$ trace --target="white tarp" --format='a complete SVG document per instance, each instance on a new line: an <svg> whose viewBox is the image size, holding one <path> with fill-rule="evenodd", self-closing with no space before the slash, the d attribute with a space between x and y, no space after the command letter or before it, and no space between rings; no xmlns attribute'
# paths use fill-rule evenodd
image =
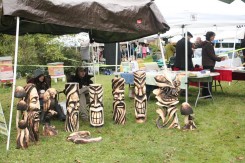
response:
<svg viewBox="0 0 245 163"><path fill-rule="evenodd" d="M187 0L183 1L175 0L168 1L164 0L155 0L155 2L164 16L165 19L170 26L170 30L162 35L167 36L174 36L183 34L182 27L184 26L194 35L202 35L209 31L214 31L217 35L221 31L220 35L224 35L226 37L232 38L232 33L234 39L236 32L236 25L245 25L245 14L244 10L245 6L245 3L240 0L235 0L232 4L227 4L217 0ZM239 37L242 37L242 33L244 32L244 28L240 29Z"/></svg>

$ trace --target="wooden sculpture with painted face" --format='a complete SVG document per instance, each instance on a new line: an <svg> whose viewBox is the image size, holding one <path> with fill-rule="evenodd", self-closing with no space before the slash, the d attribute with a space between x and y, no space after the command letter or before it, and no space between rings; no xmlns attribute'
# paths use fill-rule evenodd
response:
<svg viewBox="0 0 245 163"><path fill-rule="evenodd" d="M80 107L79 100L79 87L78 83L66 83L65 88L65 93L67 101L66 102L67 112L65 126L65 130L68 132L74 132L79 130L79 105Z"/></svg>
<svg viewBox="0 0 245 163"><path fill-rule="evenodd" d="M16 122L17 136L16 141L17 145L16 148L19 149L24 149L28 148L29 144L29 131L27 127L27 109L28 107L25 101L21 99L24 98L26 95L26 93L23 87L19 86L17 86L15 90L15 97L20 99L20 100L17 105Z"/></svg>
<svg viewBox="0 0 245 163"><path fill-rule="evenodd" d="M104 120L103 103L103 89L101 84L90 84L89 90L90 100L90 122L91 126L98 127L100 127L104 125Z"/></svg>
<svg viewBox="0 0 245 163"><path fill-rule="evenodd" d="M112 92L114 101L113 104L113 119L116 124L125 124L126 120L126 105L124 101L124 87L125 79L123 78L118 78L116 77L112 79Z"/></svg>
<svg viewBox="0 0 245 163"><path fill-rule="evenodd" d="M145 85L146 83L146 73L143 71L137 71L135 72L134 73L134 78L135 92L135 96L134 100L135 110L136 122L139 123L144 123L146 121L147 105L146 87Z"/></svg>
<svg viewBox="0 0 245 163"><path fill-rule="evenodd" d="M163 75L159 75L155 76L155 80L159 88L154 90L153 93L157 96L155 96L158 101L156 104L160 107L156 111L159 116L157 120L157 126L158 128L162 128L168 125L168 128L176 128L180 129L180 126L178 121L176 104L180 103L179 102L178 99L178 95L180 90L179 85L180 87L180 82L178 78L178 76L177 75L173 81L167 73Z"/></svg>

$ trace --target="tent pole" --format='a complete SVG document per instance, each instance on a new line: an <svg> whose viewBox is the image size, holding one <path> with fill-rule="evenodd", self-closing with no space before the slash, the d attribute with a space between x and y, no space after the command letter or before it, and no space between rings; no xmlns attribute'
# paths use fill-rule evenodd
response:
<svg viewBox="0 0 245 163"><path fill-rule="evenodd" d="M117 68L118 64L118 44L120 43L116 43L116 51L115 64L116 62L115 70L116 74L118 72Z"/></svg>
<svg viewBox="0 0 245 163"><path fill-rule="evenodd" d="M7 145L6 149L9 150L10 140L11 129L12 119L13 110L14 100L14 95L16 83L16 79L17 63L18 48L19 34L19 17L17 17L16 28L16 36L15 49L14 64L14 75L13 79L12 94L11 103L10 116L9 121L8 136Z"/></svg>
<svg viewBox="0 0 245 163"><path fill-rule="evenodd" d="M167 71L167 66L165 60L164 52L163 51L162 42L160 38L160 35L158 35L159 43L160 48L163 62L164 70L165 71Z"/></svg>
<svg viewBox="0 0 245 163"><path fill-rule="evenodd" d="M230 65L230 67L233 67L234 56L235 54L235 49L237 37L237 33L238 29L236 26L236 34L234 38L234 43L233 48L232 59Z"/></svg>
<svg viewBox="0 0 245 163"><path fill-rule="evenodd" d="M97 52L96 50L97 54L97 58L98 68L98 75L99 75L100 61L100 49L98 43L97 46ZM99 53L98 54L98 52L99 52Z"/></svg>
<svg viewBox="0 0 245 163"><path fill-rule="evenodd" d="M126 43L127 49L128 61L129 63L129 57L130 57L128 49L129 45L128 47L128 42Z"/></svg>
<svg viewBox="0 0 245 163"><path fill-rule="evenodd" d="M188 83L187 85L188 81L188 46L187 42L188 44L187 39L188 35L187 37L187 31L185 27L185 75L186 73L185 78L186 78L185 81L185 85L186 83L185 87L186 91L185 90L186 93L185 94L186 102L188 102Z"/></svg>
<svg viewBox="0 0 245 163"><path fill-rule="evenodd" d="M95 43L92 43L92 52L93 56L92 54L93 58L93 61L92 59L93 63L93 70L94 80L96 84L96 79L95 66L95 60L96 62L95 58L95 54L96 56L94 48Z"/></svg>

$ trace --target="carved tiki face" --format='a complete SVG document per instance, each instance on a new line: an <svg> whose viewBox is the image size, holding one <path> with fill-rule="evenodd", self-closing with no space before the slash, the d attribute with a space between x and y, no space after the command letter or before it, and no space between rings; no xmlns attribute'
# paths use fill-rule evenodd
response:
<svg viewBox="0 0 245 163"><path fill-rule="evenodd" d="M180 82L177 76L173 81L167 77L163 75L157 75L156 77L155 75L155 80L159 88L154 90L153 92L156 96L157 101L158 100L157 104L160 106L164 106L175 105L179 102L178 99L178 95L180 90L179 88Z"/></svg>
<svg viewBox="0 0 245 163"><path fill-rule="evenodd" d="M90 100L90 123L91 125L96 127L97 126L102 126L104 123L103 103L103 89L101 84L90 84L89 90Z"/></svg>
<svg viewBox="0 0 245 163"><path fill-rule="evenodd" d="M114 101L113 104L113 119L116 123L120 124L124 124L126 119L125 117L126 113L126 106L124 100L124 87L125 79L121 78L114 78L112 81L112 92Z"/></svg>
<svg viewBox="0 0 245 163"><path fill-rule="evenodd" d="M67 109L67 113L65 127L66 131L71 132L78 131L79 129L79 105L80 107L79 100L78 83L66 83L65 94L67 99L66 104Z"/></svg>
<svg viewBox="0 0 245 163"><path fill-rule="evenodd" d="M146 75L144 71L136 71L135 73L134 71L134 76L135 94L135 111L136 121L139 123L144 122L146 118L147 101L146 92L145 79L146 81Z"/></svg>

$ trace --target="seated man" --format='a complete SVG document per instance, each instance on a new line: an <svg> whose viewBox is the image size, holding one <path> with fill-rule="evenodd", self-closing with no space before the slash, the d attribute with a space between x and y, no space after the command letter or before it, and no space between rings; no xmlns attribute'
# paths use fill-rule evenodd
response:
<svg viewBox="0 0 245 163"><path fill-rule="evenodd" d="M41 112L41 123L45 123L45 116L43 110L43 96L46 90L49 90L47 89L51 88L51 79L49 75L47 76L45 76L43 71L40 69L36 69L33 74L33 78L29 79L27 82L27 83L31 83L35 84L39 97ZM65 116L63 112L59 106L58 107L58 102L56 98L55 103L55 110L57 113L60 120L65 120Z"/></svg>
<svg viewBox="0 0 245 163"><path fill-rule="evenodd" d="M88 70L89 69L85 68L86 69L79 67L76 69L76 73L75 76L71 76L70 80L67 82L75 82L79 83L79 88L80 106L80 111L82 118L82 120L87 121L89 117L87 108L86 107L86 97L88 97L89 89L88 85L93 83L94 82L90 79L94 76L88 75Z"/></svg>

